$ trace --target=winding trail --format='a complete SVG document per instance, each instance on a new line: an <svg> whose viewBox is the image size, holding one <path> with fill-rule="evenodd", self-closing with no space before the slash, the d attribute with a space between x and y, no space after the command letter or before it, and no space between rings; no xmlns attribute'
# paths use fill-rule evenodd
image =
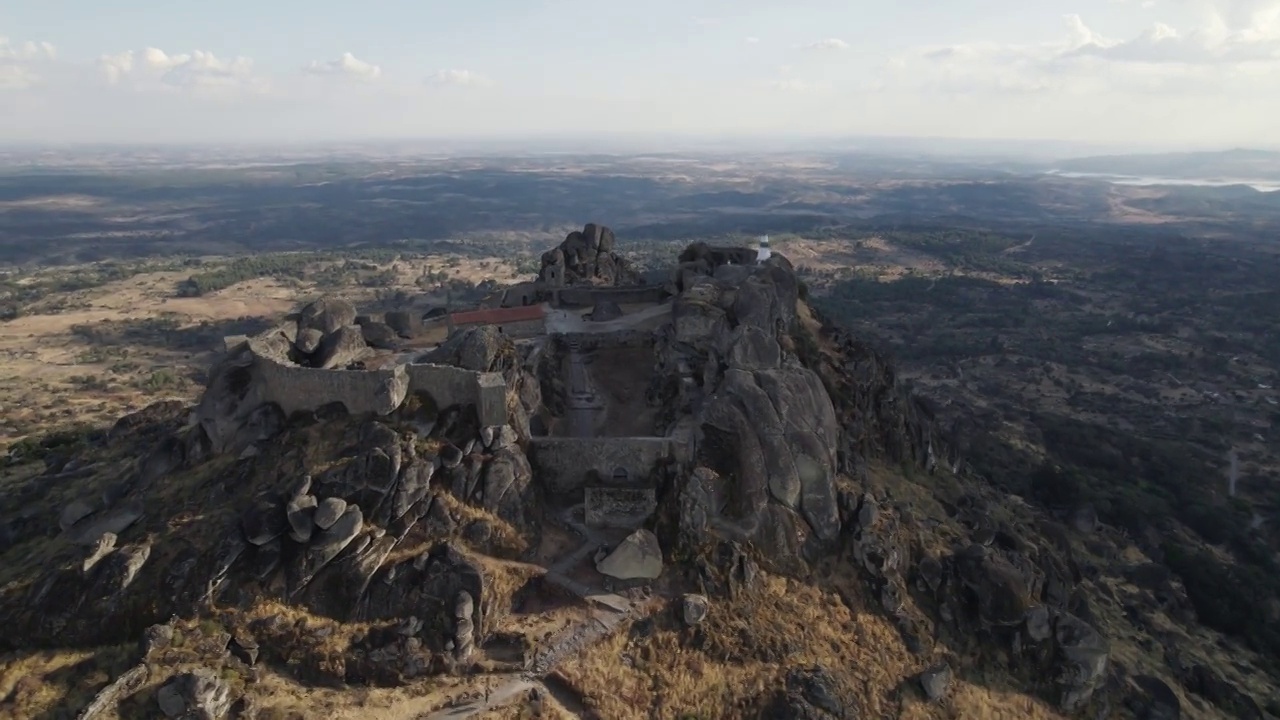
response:
<svg viewBox="0 0 1280 720"><path fill-rule="evenodd" d="M582 505L569 508L559 515L558 521L581 536L584 542L574 550L558 559L547 571L543 578L584 599L590 605L589 618L569 625L554 636L538 650L528 671L521 673L489 676L490 684L488 694L423 714L416 715L412 720L461 720L527 700L535 691L539 697L554 697L566 711L583 720L594 720L597 716L582 704L575 691L561 680L547 676L561 661L610 636L628 619L642 613L644 605L573 579L564 573L595 551L606 542L594 531L576 517Z"/></svg>

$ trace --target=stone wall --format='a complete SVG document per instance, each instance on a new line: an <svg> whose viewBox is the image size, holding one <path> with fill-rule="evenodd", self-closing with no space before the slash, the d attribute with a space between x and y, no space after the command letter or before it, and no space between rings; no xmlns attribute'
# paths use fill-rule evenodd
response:
<svg viewBox="0 0 1280 720"><path fill-rule="evenodd" d="M428 394L440 408L456 405L476 405L479 422L483 425L501 425L506 423L506 382L500 373L481 373L447 365L425 364L410 364L402 367L407 371L409 392Z"/></svg>
<svg viewBox="0 0 1280 720"><path fill-rule="evenodd" d="M623 287L565 287L555 291L552 304L558 307L591 307L603 301L611 301L619 305L632 304L657 304L669 299L669 294L663 286L627 286Z"/></svg>
<svg viewBox="0 0 1280 720"><path fill-rule="evenodd" d="M404 366L381 370L343 370L308 368L281 362L269 356L255 353L255 369L261 380L257 390L261 402L276 403L286 415L299 411L313 411L334 402L341 402L351 414L372 413L382 415L390 413L404 401L410 384Z"/></svg>
<svg viewBox="0 0 1280 720"><path fill-rule="evenodd" d="M501 307L516 307L534 305L542 300L543 295L549 294L543 283L536 281L531 281L513 285L504 292Z"/></svg>
<svg viewBox="0 0 1280 720"><path fill-rule="evenodd" d="M557 350L562 351L575 344L581 350L588 351L604 348L652 348L656 343L656 338L653 332L649 330L621 330L604 333L576 332L562 333L551 336L556 344Z"/></svg>
<svg viewBox="0 0 1280 720"><path fill-rule="evenodd" d="M545 318L539 319L500 323L495 326L504 334L514 338L527 338L543 336L546 332L546 323Z"/></svg>
<svg viewBox="0 0 1280 720"><path fill-rule="evenodd" d="M653 515L657 508L656 492L655 488L626 488L603 486L589 486L584 489L585 522L589 527L634 529L641 527Z"/></svg>
<svg viewBox="0 0 1280 720"><path fill-rule="evenodd" d="M553 492L567 494L579 492L588 485L598 485L605 480L616 486L644 487L652 470L663 460L676 458L679 449L675 440L666 437L562 438L541 437L530 440L529 458L536 478ZM625 481L616 474L619 469L625 473Z"/></svg>
<svg viewBox="0 0 1280 720"><path fill-rule="evenodd" d="M227 338L228 346L241 347L247 344L260 382L256 383L257 401L277 404L286 415L299 411L313 411L335 402L341 402L351 414L371 413L385 415L396 409L412 391L428 394L440 408L456 405L476 406L479 422L483 425L501 425L507 422L505 378L499 373L482 373L448 365L410 364L375 370L346 370L309 368L296 365L281 357L278 348L261 338Z"/></svg>

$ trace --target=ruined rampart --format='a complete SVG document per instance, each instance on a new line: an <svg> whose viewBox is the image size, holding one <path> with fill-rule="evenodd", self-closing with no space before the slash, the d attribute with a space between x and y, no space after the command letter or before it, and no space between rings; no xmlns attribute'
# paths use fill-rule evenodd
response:
<svg viewBox="0 0 1280 720"><path fill-rule="evenodd" d="M589 484L597 484L603 479L615 485L633 485L641 488L647 482L651 472L661 461L677 459L678 450L675 439L663 437L558 438L542 437L530 440L529 456L535 475L552 492L568 494L580 491Z"/></svg>
<svg viewBox="0 0 1280 720"><path fill-rule="evenodd" d="M483 425L500 425L506 423L506 382L500 373L481 373L448 365L426 364L410 364L403 367L408 374L408 388L410 393L425 393L441 408L456 405L472 405L476 406L479 422Z"/></svg>
<svg viewBox="0 0 1280 720"><path fill-rule="evenodd" d="M307 368L278 360L267 353L255 352L254 365L260 381L257 391L260 401L276 403L286 415L299 411L313 411L335 402L341 402L351 414L373 413L380 415L388 414L402 403L409 387L409 380L403 366L381 370L342 370ZM256 344L250 339L250 349Z"/></svg>
<svg viewBox="0 0 1280 720"><path fill-rule="evenodd" d="M247 344L259 381L255 386L259 402L276 403L287 415L299 411L313 411L338 401L352 414L372 413L384 416L399 407L410 392L427 394L440 408L457 405L475 406L481 425L501 425L506 423L506 383L501 374L477 372L447 365L409 364L374 370L344 370L301 367L288 360L278 345L269 338L257 337L246 339L229 339L228 344L237 347Z"/></svg>

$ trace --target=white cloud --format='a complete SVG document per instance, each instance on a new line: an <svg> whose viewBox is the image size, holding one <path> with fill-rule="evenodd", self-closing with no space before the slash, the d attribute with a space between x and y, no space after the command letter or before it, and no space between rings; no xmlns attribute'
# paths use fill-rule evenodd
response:
<svg viewBox="0 0 1280 720"><path fill-rule="evenodd" d="M197 50L192 52L172 55L153 46L141 51L128 51L99 57L98 64L109 84L118 85L128 82L136 90L179 89L200 93L253 92L266 91L268 82L254 73L252 59L241 57L224 60L209 52Z"/></svg>
<svg viewBox="0 0 1280 720"><path fill-rule="evenodd" d="M843 40L838 38L826 38L806 45L804 49L818 51L836 51L848 49L849 44Z"/></svg>
<svg viewBox="0 0 1280 720"><path fill-rule="evenodd" d="M32 87L41 82L41 66L53 61L56 57L56 49L51 43L27 41L20 44L12 44L7 37L0 36L0 90L20 90Z"/></svg>
<svg viewBox="0 0 1280 720"><path fill-rule="evenodd" d="M1222 6L1234 4L1229 1L1209 9L1202 24L1185 31L1160 21L1128 39L1114 39L1094 30L1079 15L1066 15L1066 31L1056 40L1034 44L967 43L919 49L894 59L885 69L887 85L901 89L968 94L977 93L1010 94L1061 92L1077 95L1106 92L1153 93L1188 96L1234 92L1256 93L1262 85L1280 86L1280 27L1271 27L1268 8L1280 9L1280 0L1253 2L1245 0L1237 4L1250 5L1250 12L1238 12L1233 15L1247 19L1248 24L1232 27L1223 20Z"/></svg>
<svg viewBox="0 0 1280 720"><path fill-rule="evenodd" d="M760 42L759 38L752 36L748 36L744 38L744 42L748 44L756 44Z"/></svg>
<svg viewBox="0 0 1280 720"><path fill-rule="evenodd" d="M367 80L377 79L381 74L381 68L377 65L360 60L349 52L344 52L339 59L327 61L314 61L303 70L309 74L355 78Z"/></svg>
<svg viewBox="0 0 1280 720"><path fill-rule="evenodd" d="M1274 63L1280 60L1280 36L1272 36L1255 28L1224 34L1214 27L1200 28L1185 34L1164 23L1158 22L1134 38L1119 42L1088 41L1071 51L1072 55L1088 55L1119 62L1136 63L1170 63L1191 65L1212 64L1236 64L1258 62Z"/></svg>
<svg viewBox="0 0 1280 720"><path fill-rule="evenodd" d="M429 84L441 86L487 86L493 84L488 78L472 71L463 69L443 69L432 74L428 79Z"/></svg>

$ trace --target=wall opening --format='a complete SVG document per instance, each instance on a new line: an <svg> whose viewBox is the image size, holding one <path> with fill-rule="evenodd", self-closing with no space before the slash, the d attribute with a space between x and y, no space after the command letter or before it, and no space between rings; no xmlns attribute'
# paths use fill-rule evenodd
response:
<svg viewBox="0 0 1280 720"><path fill-rule="evenodd" d="M622 467L616 467L612 472L612 481L615 483L625 483L629 480L629 475L626 469Z"/></svg>

